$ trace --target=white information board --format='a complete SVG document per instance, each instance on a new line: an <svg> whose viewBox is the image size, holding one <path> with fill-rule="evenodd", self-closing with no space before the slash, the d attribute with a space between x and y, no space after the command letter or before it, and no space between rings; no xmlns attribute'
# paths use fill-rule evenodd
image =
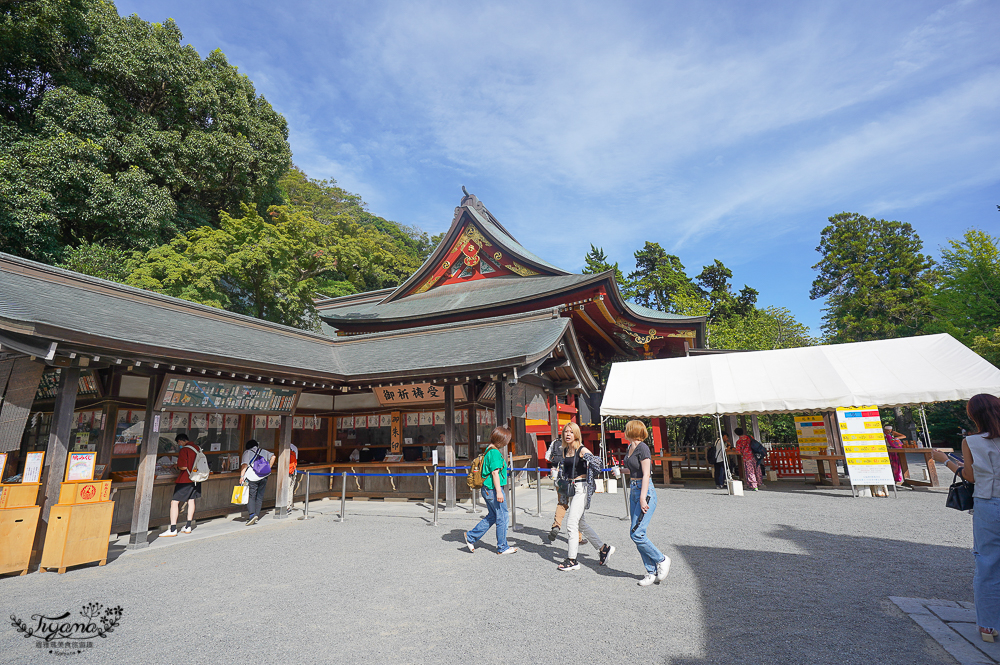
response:
<svg viewBox="0 0 1000 665"><path fill-rule="evenodd" d="M877 405L861 407L837 408L837 417L852 486L867 485L894 485L894 480Z"/></svg>

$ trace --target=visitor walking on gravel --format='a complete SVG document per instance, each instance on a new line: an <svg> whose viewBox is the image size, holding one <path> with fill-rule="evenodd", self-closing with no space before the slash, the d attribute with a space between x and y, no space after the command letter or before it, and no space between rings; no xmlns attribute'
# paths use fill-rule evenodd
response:
<svg viewBox="0 0 1000 665"><path fill-rule="evenodd" d="M641 421L633 420L626 424L625 433L630 442L624 462L624 466L630 477L630 487L629 500L631 524L630 535L638 550L647 574L638 583L641 587L660 582L667 577L670 565L670 559L654 546L648 537L647 530L657 504L657 493L651 482L651 453L645 441L648 437L648 430Z"/></svg>
<svg viewBox="0 0 1000 665"><path fill-rule="evenodd" d="M471 552L475 552L475 543L483 537L491 526L496 526L497 554L503 555L516 553L519 548L508 545L507 532L509 521L508 505L503 489L507 482L507 472L506 463L500 449L507 449L512 436L510 430L504 427L496 427L491 434L490 443L484 454L481 471L483 482L481 492L483 500L487 508L487 513L473 529L464 534L466 546Z"/></svg>
<svg viewBox="0 0 1000 665"><path fill-rule="evenodd" d="M601 461L582 445L582 437L579 426L575 423L568 423L563 430L563 459L559 477L560 488L570 499L569 508L566 519L569 545L566 560L558 566L558 570L569 571L581 568L577 559L579 547L579 533L583 532L593 547L598 550L600 564L605 565L608 559L615 551L615 547L604 543L596 532L587 522L584 517L585 510L590 507L591 498L596 490L594 476L602 470Z"/></svg>
<svg viewBox="0 0 1000 665"><path fill-rule="evenodd" d="M995 642L1000 626L1000 399L992 395L980 394L972 397L967 404L967 413L979 432L964 437L962 444L964 467L941 451L934 450L932 455L936 462L945 462L949 469L960 474L967 482L974 483L973 538L973 552L975 559L973 586L977 620L981 637L985 642Z"/></svg>

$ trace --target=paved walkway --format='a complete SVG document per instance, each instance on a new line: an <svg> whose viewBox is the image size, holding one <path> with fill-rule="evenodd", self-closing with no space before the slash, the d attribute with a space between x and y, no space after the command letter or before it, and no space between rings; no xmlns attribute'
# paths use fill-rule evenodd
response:
<svg viewBox="0 0 1000 665"><path fill-rule="evenodd" d="M115 631L66 657L49 654L11 626L0 631L0 662L115 662L139 659L153 663L291 662L296 663L560 663L641 661L684 665L726 663L954 663L956 659L890 598L972 600L971 518L946 508L942 491L900 492L898 499L852 499L849 489L815 488L783 481L743 497L730 497L706 484L690 481L684 489L662 489L650 536L674 561L667 582L646 589L635 586L643 568L629 537L622 495L596 495L588 519L618 550L604 568L589 545L581 551L582 570L566 573L555 570L567 546L563 536L553 545L546 540L555 494L546 488L543 517L533 517L534 492L520 492L518 519L524 529L510 537L522 550L513 556L496 557L491 533L474 555L462 548L462 533L476 523L466 512L440 513L440 526L433 527L428 505L411 503L349 502L346 522L338 522L339 500L313 503L314 520L266 520L252 527L222 519L200 525L191 536L157 540L146 550L126 553L117 543L107 566L0 579L4 612L32 626L32 615L77 615L85 603L123 608Z"/></svg>

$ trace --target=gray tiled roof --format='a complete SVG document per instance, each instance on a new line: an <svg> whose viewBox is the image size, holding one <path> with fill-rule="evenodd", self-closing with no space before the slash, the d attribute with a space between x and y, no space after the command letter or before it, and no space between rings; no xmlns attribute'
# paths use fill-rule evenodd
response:
<svg viewBox="0 0 1000 665"><path fill-rule="evenodd" d="M647 318L674 321L702 321L704 317L693 317L664 312L630 302L625 300L626 305L634 314Z"/></svg>
<svg viewBox="0 0 1000 665"><path fill-rule="evenodd" d="M568 320L545 312L418 328L400 332L333 338L74 273L0 253L0 330L46 338L66 344L116 350L126 357L148 357L211 365L271 368L278 372L330 379L376 376L403 378L438 369L463 372L465 368L513 366L547 353L570 329Z"/></svg>
<svg viewBox="0 0 1000 665"><path fill-rule="evenodd" d="M342 338L336 349L338 357L353 375L373 376L394 374L398 376L401 368L428 373L436 370L453 372L460 367L472 368L490 363L504 363L511 366L529 363L546 354L560 341L570 328L570 321L564 317L554 316L548 311L531 315L516 315L477 321L475 325L465 323L417 328L402 332L381 333Z"/></svg>
<svg viewBox="0 0 1000 665"><path fill-rule="evenodd" d="M319 313L334 327L340 322L365 321L386 321L416 318L490 307L498 307L525 300L534 299L599 280L596 275L564 275L560 276L518 277L497 277L441 286L420 294L412 295L399 300L381 304L377 303L347 304L339 307L323 308Z"/></svg>

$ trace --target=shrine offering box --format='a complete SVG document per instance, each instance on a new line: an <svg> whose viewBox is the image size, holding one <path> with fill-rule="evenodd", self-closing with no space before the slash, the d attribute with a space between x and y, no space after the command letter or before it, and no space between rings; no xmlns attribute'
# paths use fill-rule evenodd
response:
<svg viewBox="0 0 1000 665"><path fill-rule="evenodd" d="M56 568L59 573L64 573L67 567L93 562L106 565L114 502L107 501L103 502L52 506L39 571Z"/></svg>
<svg viewBox="0 0 1000 665"><path fill-rule="evenodd" d="M58 505L65 505L95 503L109 500L111 491L111 480L95 481L74 481L61 483Z"/></svg>
<svg viewBox="0 0 1000 665"><path fill-rule="evenodd" d="M40 516L41 506L32 505L23 507L8 508L0 510L0 543L4 543L0 550L0 574L15 572L25 575L28 571L31 552L34 539Z"/></svg>
<svg viewBox="0 0 1000 665"><path fill-rule="evenodd" d="M38 494L40 490L40 483L15 483L0 485L0 509L34 506L37 502Z"/></svg>

